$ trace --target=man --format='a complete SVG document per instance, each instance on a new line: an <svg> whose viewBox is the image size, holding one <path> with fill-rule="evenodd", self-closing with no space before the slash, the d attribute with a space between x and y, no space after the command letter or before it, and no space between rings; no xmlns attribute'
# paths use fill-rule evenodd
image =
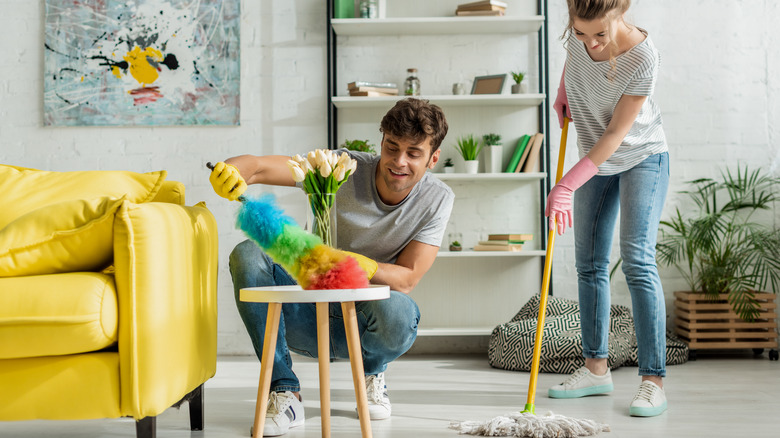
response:
<svg viewBox="0 0 780 438"><path fill-rule="evenodd" d="M337 192L337 248L354 252L373 283L390 285L391 295L388 300L356 302L370 415L372 420L390 418L391 408L384 381L386 365L408 351L416 338L420 314L417 305L408 295L433 264L451 212L454 196L448 187L427 173L438 161L442 141L449 127L441 109L424 100L409 98L398 102L382 119L379 130L383 134L380 155L347 151L357 162L357 169ZM315 304L283 304L265 427L263 436L278 436L304 423L299 381L293 372L289 350L314 358L317 352ZM258 358L262 355L267 305L262 303L244 303L239 300L239 289L248 287L295 284L295 280L251 241L244 241L230 255L230 267L238 309L251 338ZM217 193L229 199L236 199L246 188L246 184L296 185L287 164L288 156L243 156L228 159L215 167L210 179ZM330 304L333 357L349 358L340 306Z"/></svg>

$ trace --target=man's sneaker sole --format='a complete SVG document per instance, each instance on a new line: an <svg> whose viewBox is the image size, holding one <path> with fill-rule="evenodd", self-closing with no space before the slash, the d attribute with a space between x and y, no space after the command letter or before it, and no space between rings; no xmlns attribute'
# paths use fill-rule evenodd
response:
<svg viewBox="0 0 780 438"><path fill-rule="evenodd" d="M558 390L551 388L548 391L548 396L552 398L563 399L578 398L593 395L604 394L613 391L614 385L611 383L606 385L600 385L587 387L574 390Z"/></svg>
<svg viewBox="0 0 780 438"><path fill-rule="evenodd" d="M650 417L657 416L663 413L667 408L667 403L665 400L663 404L657 407L630 407L630 415L638 417Z"/></svg>

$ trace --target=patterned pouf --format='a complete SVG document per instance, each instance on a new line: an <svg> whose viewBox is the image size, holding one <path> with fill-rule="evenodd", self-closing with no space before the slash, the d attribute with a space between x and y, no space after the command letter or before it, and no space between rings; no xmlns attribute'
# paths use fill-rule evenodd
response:
<svg viewBox="0 0 780 438"><path fill-rule="evenodd" d="M582 338L580 326L579 304L575 301L549 296L542 343L540 363L540 372L566 374L570 374L585 364L582 354ZM498 326L492 332L489 348L489 364L496 368L517 371L530 371L533 357L533 347L537 323L540 295L534 295L509 322ZM633 319L629 308L618 305L612 305L610 311L608 366L612 369L627 366L637 366L637 350ZM686 363L688 356L687 345L675 337L671 332L667 332L667 365Z"/></svg>

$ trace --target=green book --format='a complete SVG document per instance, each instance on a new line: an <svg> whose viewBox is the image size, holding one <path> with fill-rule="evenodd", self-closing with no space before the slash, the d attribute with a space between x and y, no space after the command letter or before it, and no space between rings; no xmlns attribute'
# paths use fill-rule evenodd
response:
<svg viewBox="0 0 780 438"><path fill-rule="evenodd" d="M525 135L519 139L515 150L513 154L505 171L505 173L514 173L517 166L523 153L531 138L529 135Z"/></svg>
<svg viewBox="0 0 780 438"><path fill-rule="evenodd" d="M354 0L334 0L334 18L355 18L355 10L354 8L355 4Z"/></svg>

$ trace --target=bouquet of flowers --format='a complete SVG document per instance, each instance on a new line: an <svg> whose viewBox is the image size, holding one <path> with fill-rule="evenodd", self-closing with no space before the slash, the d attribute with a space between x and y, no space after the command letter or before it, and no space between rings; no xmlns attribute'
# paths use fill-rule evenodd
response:
<svg viewBox="0 0 780 438"><path fill-rule="evenodd" d="M306 157L296 155L287 162L295 181L302 183L304 191L308 197L311 212L314 220L310 225L313 233L320 237L327 246L335 246L334 230L336 225L334 212L335 196L340 187L356 169L358 163L345 152L339 156L334 151L325 149L318 149L308 153Z"/></svg>

